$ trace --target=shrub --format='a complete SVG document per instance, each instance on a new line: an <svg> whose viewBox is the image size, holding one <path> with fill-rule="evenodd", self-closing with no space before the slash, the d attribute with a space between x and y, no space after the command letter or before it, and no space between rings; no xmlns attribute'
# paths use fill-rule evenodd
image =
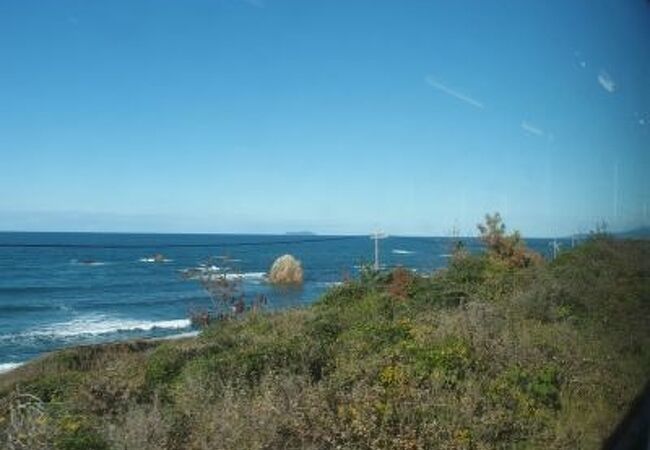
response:
<svg viewBox="0 0 650 450"><path fill-rule="evenodd" d="M511 267L521 268L540 263L542 259L540 255L526 248L525 244L518 230L508 235L506 233L506 227L500 215L497 211L494 215L486 214L484 224L478 224L477 226L480 233L480 238L486 246L489 255L496 259L504 261Z"/></svg>
<svg viewBox="0 0 650 450"><path fill-rule="evenodd" d="M172 344L164 344L155 350L150 357L147 363L145 375L145 379L148 386L153 387L162 384L168 384L172 382L174 378L178 375L189 357L188 352Z"/></svg>
<svg viewBox="0 0 650 450"><path fill-rule="evenodd" d="M534 414L536 408L549 408L555 410L560 408L559 396L560 392L560 383L559 372L554 366L547 366L540 369L528 370L516 366L508 369L497 378L494 383L494 393L498 401L516 405L523 414Z"/></svg>
<svg viewBox="0 0 650 450"><path fill-rule="evenodd" d="M8 411L8 417L0 417L0 445L9 450L27 450L48 448L52 432L46 410L46 404L35 395L16 392L8 396L0 404L0 411Z"/></svg>
<svg viewBox="0 0 650 450"><path fill-rule="evenodd" d="M207 327L214 321L218 322L240 316L250 310L256 311L264 308L268 302L265 295L261 294L251 298L247 298L243 285L243 279L240 274L232 273L228 263L228 258L221 258L222 267L215 267L211 259L203 265L212 268L208 270L194 270L185 272L184 276L191 279L196 278L209 296L213 307L194 309L190 311L190 318L192 325L201 328Z"/></svg>
<svg viewBox="0 0 650 450"><path fill-rule="evenodd" d="M393 270L390 274L387 289L388 293L393 297L399 300L405 300L412 296L416 278L412 271L400 267Z"/></svg>
<svg viewBox="0 0 650 450"><path fill-rule="evenodd" d="M58 450L109 450L109 445L105 439L100 435L95 427L91 424L89 419L85 417L76 415L66 415L59 420L57 430L57 434L54 440L54 447Z"/></svg>

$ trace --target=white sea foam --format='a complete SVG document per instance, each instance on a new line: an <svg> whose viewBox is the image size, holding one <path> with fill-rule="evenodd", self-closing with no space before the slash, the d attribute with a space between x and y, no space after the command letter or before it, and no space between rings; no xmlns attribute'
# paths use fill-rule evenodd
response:
<svg viewBox="0 0 650 450"><path fill-rule="evenodd" d="M244 279L263 279L267 276L265 272L245 272L243 273L238 273L228 274L225 276L229 279L243 278Z"/></svg>
<svg viewBox="0 0 650 450"><path fill-rule="evenodd" d="M161 258L149 257L145 257L139 259L140 262L149 263L165 263L174 261L171 259L165 258L159 259Z"/></svg>
<svg viewBox="0 0 650 450"><path fill-rule="evenodd" d="M103 266L108 264L107 262L90 260L83 260L81 261L74 259L69 262L74 265L93 266Z"/></svg>
<svg viewBox="0 0 650 450"><path fill-rule="evenodd" d="M113 317L109 317L102 315L90 315L77 318L66 322L62 322L36 328L17 334L0 335L0 340L7 339L52 338L71 338L76 337L101 335L120 332L137 331L150 331L156 329L183 329L191 327L191 321L188 319L181 319L154 321L127 319Z"/></svg>
<svg viewBox="0 0 650 450"><path fill-rule="evenodd" d="M196 280L212 276L219 273L221 269L217 266L213 265L208 266L204 265L199 265L198 267L194 267L190 268L182 269L179 272L183 274L187 279Z"/></svg>
<svg viewBox="0 0 650 450"><path fill-rule="evenodd" d="M366 263L368 264L361 264L353 265L354 268L360 270L364 269L365 268L371 268L375 267L370 263ZM384 264L380 264L380 267L378 267L382 270L387 268L388 267Z"/></svg>
<svg viewBox="0 0 650 450"><path fill-rule="evenodd" d="M13 363L0 363L0 374L8 372L24 364L24 363L19 362L15 362Z"/></svg>
<svg viewBox="0 0 650 450"><path fill-rule="evenodd" d="M317 282L316 284L320 287L325 287L327 288L332 287L339 286L343 284L343 282L339 281L324 281L322 282Z"/></svg>
<svg viewBox="0 0 650 450"><path fill-rule="evenodd" d="M415 252L413 251L401 249L393 249L391 253L403 255L414 254Z"/></svg>
<svg viewBox="0 0 650 450"><path fill-rule="evenodd" d="M182 271L191 279L216 279L225 275L226 280L237 280L260 281L264 280L266 277L266 272L254 272L232 273L228 273L224 274L217 271L207 270L187 269L189 270Z"/></svg>

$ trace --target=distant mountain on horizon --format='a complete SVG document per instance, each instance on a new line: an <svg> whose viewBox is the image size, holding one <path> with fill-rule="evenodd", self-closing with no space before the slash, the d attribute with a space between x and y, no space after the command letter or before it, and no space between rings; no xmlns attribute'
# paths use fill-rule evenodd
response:
<svg viewBox="0 0 650 450"><path fill-rule="evenodd" d="M617 231L613 232L607 231L607 233L613 236L618 238L635 239L650 239L650 226L644 226L640 227L622 231ZM576 238L574 239L585 239L592 235L593 231L588 233L581 233L568 236L567 235L566 239Z"/></svg>
<svg viewBox="0 0 650 450"><path fill-rule="evenodd" d="M315 236L316 234L315 232L307 231L288 231L284 233L286 234L284 235L293 236Z"/></svg>
<svg viewBox="0 0 650 450"><path fill-rule="evenodd" d="M618 237L628 238L645 239L650 239L650 226L644 226L621 232L613 233Z"/></svg>

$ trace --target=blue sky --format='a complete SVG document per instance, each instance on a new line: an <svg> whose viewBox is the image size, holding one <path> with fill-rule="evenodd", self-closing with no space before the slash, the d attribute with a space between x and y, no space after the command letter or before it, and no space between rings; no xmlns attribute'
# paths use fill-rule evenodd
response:
<svg viewBox="0 0 650 450"><path fill-rule="evenodd" d="M548 236L588 230L604 219L616 230L649 224L650 191L650 3L643 0L555 1L303 1L263 0L139 1L64 1L0 0L0 229L186 232L279 232L305 229L327 233L366 233L378 227L392 234L445 235L454 228L470 234L485 212L500 210L509 226L531 236Z"/></svg>

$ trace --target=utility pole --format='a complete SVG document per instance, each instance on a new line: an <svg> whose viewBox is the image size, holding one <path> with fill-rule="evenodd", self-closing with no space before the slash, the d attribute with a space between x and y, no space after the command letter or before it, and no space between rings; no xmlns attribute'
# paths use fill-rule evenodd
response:
<svg viewBox="0 0 650 450"><path fill-rule="evenodd" d="M548 243L552 246L553 252L553 259L556 259L560 248L560 243L558 243L556 238L555 237L552 243Z"/></svg>
<svg viewBox="0 0 650 450"><path fill-rule="evenodd" d="M379 256L379 245L378 243L380 239L383 239L387 237L383 232L379 231L376 231L372 234L370 238L374 240L374 269L375 271L379 271L380 267Z"/></svg>

